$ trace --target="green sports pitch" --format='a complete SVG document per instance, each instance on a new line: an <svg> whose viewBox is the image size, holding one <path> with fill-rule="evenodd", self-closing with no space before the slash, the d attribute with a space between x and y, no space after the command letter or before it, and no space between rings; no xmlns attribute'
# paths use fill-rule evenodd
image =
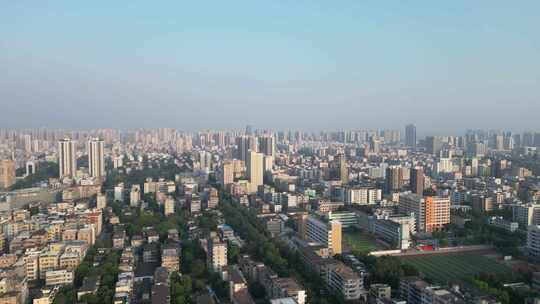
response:
<svg viewBox="0 0 540 304"><path fill-rule="evenodd" d="M373 251L377 251L383 249L379 244L377 244L376 240L368 234L360 231L351 231L350 232L346 232L343 236L345 244L349 246L353 250L358 251L364 253L368 253Z"/></svg>
<svg viewBox="0 0 540 304"><path fill-rule="evenodd" d="M511 271L510 268L492 259L477 253L465 253L457 254L438 254L428 255L406 256L400 258L404 264L409 264L415 266L422 275L439 283L450 283L460 281L464 281L480 273L501 273Z"/></svg>

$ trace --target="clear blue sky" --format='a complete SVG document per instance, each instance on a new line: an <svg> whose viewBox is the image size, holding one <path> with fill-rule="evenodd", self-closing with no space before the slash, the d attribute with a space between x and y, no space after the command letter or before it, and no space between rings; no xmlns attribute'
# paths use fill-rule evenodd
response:
<svg viewBox="0 0 540 304"><path fill-rule="evenodd" d="M312 1L292 0L252 1L48 1L3 0L0 5L0 102L2 113L0 127L174 127L184 129L241 127L248 123L263 128L333 129L375 127L402 128L405 123L414 122L422 133L442 133L474 128L540 129L540 1Z"/></svg>

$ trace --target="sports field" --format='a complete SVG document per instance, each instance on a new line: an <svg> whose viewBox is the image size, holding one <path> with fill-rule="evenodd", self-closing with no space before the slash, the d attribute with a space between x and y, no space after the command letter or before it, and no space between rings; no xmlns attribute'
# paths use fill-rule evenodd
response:
<svg viewBox="0 0 540 304"><path fill-rule="evenodd" d="M344 232L344 239L345 245L349 247L353 250L359 251L363 253L368 253L372 251L377 251L382 249L380 245L376 241L376 240L369 235L360 231L349 232Z"/></svg>
<svg viewBox="0 0 540 304"><path fill-rule="evenodd" d="M440 283L445 283L449 282L462 281L482 272L489 273L499 273L511 271L510 268L492 259L477 253L463 253L461 254L440 254L428 255L408 256L400 257L403 263L415 266L421 274Z"/></svg>

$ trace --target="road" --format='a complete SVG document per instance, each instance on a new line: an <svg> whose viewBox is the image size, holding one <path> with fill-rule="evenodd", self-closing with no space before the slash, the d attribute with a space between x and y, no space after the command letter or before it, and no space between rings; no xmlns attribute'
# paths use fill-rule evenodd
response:
<svg viewBox="0 0 540 304"><path fill-rule="evenodd" d="M408 256L427 255L442 254L457 253L470 252L483 251L488 252L494 250L494 247L489 245L471 245L469 246L462 246L442 248L438 250L430 251L423 251L415 250L403 252L402 253L392 254L392 256Z"/></svg>

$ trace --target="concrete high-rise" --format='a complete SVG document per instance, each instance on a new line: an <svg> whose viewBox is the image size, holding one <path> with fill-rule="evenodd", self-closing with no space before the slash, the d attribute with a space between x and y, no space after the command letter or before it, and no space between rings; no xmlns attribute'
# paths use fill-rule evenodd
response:
<svg viewBox="0 0 540 304"><path fill-rule="evenodd" d="M216 237L211 237L207 243L207 260L208 268L215 272L221 271L223 267L227 266L227 258L228 254L227 249L227 243L222 242Z"/></svg>
<svg viewBox="0 0 540 304"><path fill-rule="evenodd" d="M260 152L267 156L274 156L275 152L275 141L273 136L269 135L261 137L259 137L259 152Z"/></svg>
<svg viewBox="0 0 540 304"><path fill-rule="evenodd" d="M369 151L374 154L378 154L380 151L380 145L381 147L380 140L375 136L371 136L369 140Z"/></svg>
<svg viewBox="0 0 540 304"><path fill-rule="evenodd" d="M237 154L237 159L247 162L249 151L259 152L258 151L258 144L257 139L256 137L248 136L240 136L236 138Z"/></svg>
<svg viewBox="0 0 540 304"><path fill-rule="evenodd" d="M249 193L253 193L257 191L259 186L263 184L263 170L264 166L263 159L263 154L252 151L250 151L248 155L247 166L247 173L249 180Z"/></svg>
<svg viewBox="0 0 540 304"><path fill-rule="evenodd" d="M349 180L347 164L347 162L346 158L344 154L340 154L338 158L339 166L339 176L341 181L343 185L347 184Z"/></svg>
<svg viewBox="0 0 540 304"><path fill-rule="evenodd" d="M3 160L0 160L0 189L5 189L9 188L14 184L15 184L16 173L15 162L12 160L7 159Z"/></svg>
<svg viewBox="0 0 540 304"><path fill-rule="evenodd" d="M225 161L222 165L221 175L222 179L221 181L223 186L225 187L233 183L234 181L234 164L230 161Z"/></svg>
<svg viewBox="0 0 540 304"><path fill-rule="evenodd" d="M405 193L401 193L399 197L398 211L402 214L409 215L413 214L415 219L415 223L417 231L422 232L426 232L426 205L425 200L422 196L412 193L409 192Z"/></svg>
<svg viewBox="0 0 540 304"><path fill-rule="evenodd" d="M220 131L215 134L215 142L218 147L224 147L225 145L225 132L221 131Z"/></svg>
<svg viewBox="0 0 540 304"><path fill-rule="evenodd" d="M446 197L431 196L423 197L413 193L408 192L406 193L402 193L399 198L398 211L403 214L414 214L416 223L416 227L419 232L433 232L441 229L450 222L450 199Z"/></svg>
<svg viewBox="0 0 540 304"><path fill-rule="evenodd" d="M425 232L431 232L440 230L450 223L450 200L448 197L428 196L425 199Z"/></svg>
<svg viewBox="0 0 540 304"><path fill-rule="evenodd" d="M532 225L527 227L527 245L526 247L528 256L533 259L535 260L539 260L540 258L540 226L536 225Z"/></svg>
<svg viewBox="0 0 540 304"><path fill-rule="evenodd" d="M409 147L411 147L415 149L416 147L417 140L416 127L414 124L410 124L405 127L405 145Z"/></svg>
<svg viewBox="0 0 540 304"><path fill-rule="evenodd" d="M412 192L418 195L423 195L424 189L424 175L423 168L419 167L414 167L416 168L411 168L410 177L410 188Z"/></svg>
<svg viewBox="0 0 540 304"><path fill-rule="evenodd" d="M88 153L89 169L89 173L91 177L100 178L105 177L105 173L104 150L104 141L98 138L93 138L88 141Z"/></svg>
<svg viewBox="0 0 540 304"><path fill-rule="evenodd" d="M442 145L441 140L439 137L433 136L429 136L425 138L426 151L428 154L437 155L437 157L442 149Z"/></svg>
<svg viewBox="0 0 540 304"><path fill-rule="evenodd" d="M247 154L249 150L249 146L248 137L246 136L240 136L235 139L236 147L236 158L245 162L247 159Z"/></svg>
<svg viewBox="0 0 540 304"><path fill-rule="evenodd" d="M76 153L75 142L70 139L66 138L59 141L58 146L59 171L59 178L69 177L71 178L75 176L77 168L76 163Z"/></svg>
<svg viewBox="0 0 540 304"><path fill-rule="evenodd" d="M400 191L402 186L403 186L403 168L400 166L391 166L386 169L386 191L387 193L398 192Z"/></svg>

